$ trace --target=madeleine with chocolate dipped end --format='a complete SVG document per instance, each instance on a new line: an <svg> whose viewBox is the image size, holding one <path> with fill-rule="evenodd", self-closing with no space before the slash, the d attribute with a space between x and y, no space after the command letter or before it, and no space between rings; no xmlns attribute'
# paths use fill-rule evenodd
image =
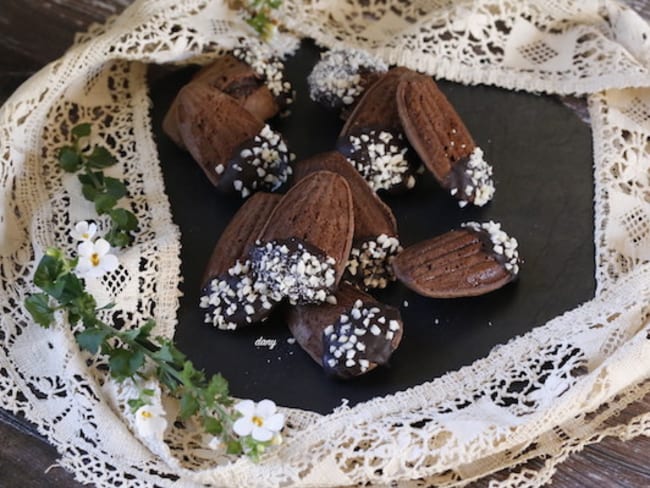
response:
<svg viewBox="0 0 650 488"><path fill-rule="evenodd" d="M230 221L220 236L214 248L207 267L204 273L203 280L204 286L211 279L225 272L238 261L245 261L251 248L259 236L273 210L283 196L278 194L258 192L245 201Z"/></svg>
<svg viewBox="0 0 650 488"><path fill-rule="evenodd" d="M219 184L219 180L235 150L245 141L255 137L264 128L264 124L248 112L234 99L225 93L215 90L204 84L195 84L189 83L178 94L178 125L179 133L187 149L203 170L206 175L215 186Z"/></svg>
<svg viewBox="0 0 650 488"><path fill-rule="evenodd" d="M495 290L514 280L519 273L519 258L517 241L501 230L500 224L491 221L483 224L472 222L464 224L461 228L405 248L393 261L393 268L396 276L405 286L422 295L435 298L446 298L465 297L481 295Z"/></svg>
<svg viewBox="0 0 650 488"><path fill-rule="evenodd" d="M354 218L352 198L349 186L343 177L331 172L319 171L306 177L288 191L276 206L250 255L259 279L280 296L286 296L292 303L323 302L336 287L343 273L351 247L354 228Z"/></svg>
<svg viewBox="0 0 650 488"><path fill-rule="evenodd" d="M403 325L398 309L382 304L350 284L344 283L336 293L332 302L319 305L303 305L291 308L288 318L289 327L296 340L307 353L330 374L343 378L349 378L359 376L372 370L378 366L387 364L392 354L398 347L403 335Z"/></svg>
<svg viewBox="0 0 650 488"><path fill-rule="evenodd" d="M273 95L263 80L250 65L238 59L229 53L218 58L212 63L201 69L193 78L191 82L197 82L204 83L231 96L253 115L263 121L267 120L277 115L280 109Z"/></svg>
<svg viewBox="0 0 650 488"><path fill-rule="evenodd" d="M321 105L334 110L347 109L355 104L366 89L374 83L389 68L384 62L364 51L353 49L334 49L322 53L320 60L316 64L308 77L308 81L310 92L310 98Z"/></svg>
<svg viewBox="0 0 650 488"><path fill-rule="evenodd" d="M408 69L399 67L392 69L380 76L378 80L366 90L347 120L337 141L337 148L351 163L375 191L382 190L397 192L412 188L415 184L415 178L407 156L408 144L403 134L396 101L396 91L401 80L416 74Z"/></svg>
<svg viewBox="0 0 650 488"><path fill-rule="evenodd" d="M411 145L440 184L458 199L461 207L465 206L468 202L478 206L483 206L491 200L494 193L494 184L492 178L492 168L483 158L483 152L475 143L467 128L454 108L430 77L421 74L400 80L397 90L397 108L404 131Z"/></svg>
<svg viewBox="0 0 650 488"><path fill-rule="evenodd" d="M340 153L332 151L317 155L296 164L295 171L295 181L299 181L307 175L320 170L332 171L343 176L350 186L354 208L354 231L353 242L344 279L364 288L385 288L394 278L391 265L392 260L401 248L398 237L396 220L392 211L367 184L357 171L352 167Z"/></svg>

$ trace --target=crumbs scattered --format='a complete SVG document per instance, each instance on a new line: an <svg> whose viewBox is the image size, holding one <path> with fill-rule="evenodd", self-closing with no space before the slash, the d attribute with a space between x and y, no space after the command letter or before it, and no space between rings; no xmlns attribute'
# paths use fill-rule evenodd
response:
<svg viewBox="0 0 650 488"><path fill-rule="evenodd" d="M338 406L333 409L333 413L336 413L350 409L349 402L350 404L349 399L345 398L341 398L341 402L339 406Z"/></svg>
<svg viewBox="0 0 650 488"><path fill-rule="evenodd" d="M435 318L434 320L434 324L437 325L441 322L440 321L439 318Z"/></svg>
<svg viewBox="0 0 650 488"><path fill-rule="evenodd" d="M296 342L296 341L295 337L291 337L287 338L287 343L290 344L295 344Z"/></svg>
<svg viewBox="0 0 650 488"><path fill-rule="evenodd" d="M409 304L410 303L406 300L403 301L403 306L407 308L408 308Z"/></svg>

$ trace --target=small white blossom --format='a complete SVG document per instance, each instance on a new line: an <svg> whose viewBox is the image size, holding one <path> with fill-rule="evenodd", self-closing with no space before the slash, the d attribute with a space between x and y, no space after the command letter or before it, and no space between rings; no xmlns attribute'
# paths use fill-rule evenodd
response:
<svg viewBox="0 0 650 488"><path fill-rule="evenodd" d="M164 409L159 405L144 405L135 412L135 426L137 431L142 437L149 438L156 438L162 441L167 426L167 422Z"/></svg>
<svg viewBox="0 0 650 488"><path fill-rule="evenodd" d="M116 256L110 253L110 244L105 240L100 238L94 242L90 241L85 241L79 244L78 248L79 260L76 269L80 276L86 278L97 278L108 272L115 270L118 266L119 262Z"/></svg>
<svg viewBox="0 0 650 488"><path fill-rule="evenodd" d="M276 406L273 401L266 399L256 404L251 400L244 400L236 404L234 408L242 415L233 425L234 432L240 436L244 437L251 435L254 440L261 442L268 442L278 437L280 432L284 425L284 415L280 413L276 413ZM282 438L278 438L277 442Z"/></svg>
<svg viewBox="0 0 650 488"><path fill-rule="evenodd" d="M219 449L224 445L219 437L213 436L211 440L208 442L208 446L210 449L217 450Z"/></svg>
<svg viewBox="0 0 650 488"><path fill-rule="evenodd" d="M89 241L93 238L97 231L97 225L94 223L90 223L86 221L81 221L76 224L74 228L70 233L73 238L78 241Z"/></svg>

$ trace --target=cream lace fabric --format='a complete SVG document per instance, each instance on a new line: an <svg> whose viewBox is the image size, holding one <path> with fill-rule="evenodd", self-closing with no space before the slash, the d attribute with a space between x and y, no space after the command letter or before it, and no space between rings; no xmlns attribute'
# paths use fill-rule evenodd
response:
<svg viewBox="0 0 650 488"><path fill-rule="evenodd" d="M142 228L134 245L121 256L122 267L106 278L90 283L98 297L116 297L120 309L105 318L128 327L154 314L160 335L173 336L179 277L179 234L173 225L149 125L145 64L204 60L251 34L239 17L220 0L141 0L121 15L81 36L65 56L32 77L0 110L0 322L0 406L27 417L60 450L62 463L81 481L103 486L340 486L362 483L384 486L396 481L402 486L455 486L506 468L513 468L495 486L533 486L549 480L556 465L571 452L608 434L624 437L650 433L650 413L630 419L620 411L650 392L650 26L630 9L612 0L366 0L286 0L278 18L297 37L310 36L323 46L360 46L391 62L467 84L487 83L507 88L549 93L587 95L593 127L598 293L593 300L504 345L472 365L403 392L324 415L289 409L285 443L256 465L246 459L227 459L208 449L192 425L169 427L164 442L137 438L125 400L132 396L131 385L114 385L99 364L80 353L66 324L44 330L30 321L22 305L37 261L48 246L74 247L68 236L70 223L94 216L92 208L80 196L76 180L56 169L55 152L73 124L88 120L96 129L93 136L109 145L121 161L114 173L128 181L131 210L137 214ZM296 38L283 34L275 44L282 53L295 48ZM172 414L174 403L158 396Z"/></svg>

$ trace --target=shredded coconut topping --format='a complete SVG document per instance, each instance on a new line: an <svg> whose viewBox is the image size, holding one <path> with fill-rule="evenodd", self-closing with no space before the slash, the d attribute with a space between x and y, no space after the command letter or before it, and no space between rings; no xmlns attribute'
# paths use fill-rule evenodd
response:
<svg viewBox="0 0 650 488"><path fill-rule="evenodd" d="M264 80L266 85L274 96L280 101L281 105L285 106L293 103L294 97L294 93L291 84L284 77L284 63L278 58L274 56L270 48L263 43L256 40L247 39L242 41L242 47L235 48L232 52L233 56L251 66L257 75Z"/></svg>
<svg viewBox="0 0 650 488"><path fill-rule="evenodd" d="M465 197L459 200L459 204L462 208L470 201L475 205L482 206L489 202L492 198L495 192L494 183L492 179L493 170L491 165L484 160L484 154L481 148L476 147L471 154L464 169L467 183L461 194Z"/></svg>
<svg viewBox="0 0 650 488"><path fill-rule="evenodd" d="M353 306L347 313L340 316L336 323L327 326L323 332L324 351L323 356L323 365L325 370L344 377L353 376L365 373L374 364L383 364L387 361L394 349L392 342L403 327L401 321L387 316L386 309L382 310L377 304L365 304L360 300L356 300Z"/></svg>
<svg viewBox="0 0 650 488"><path fill-rule="evenodd" d="M320 60L314 67L308 78L311 100L335 108L352 104L362 94L366 87L363 78L363 73L382 73L387 71L388 67L384 62L361 50L351 49L347 50L331 50L322 54Z"/></svg>
<svg viewBox="0 0 650 488"><path fill-rule="evenodd" d="M248 197L252 192L259 190L274 191L286 183L293 171L290 164L295 158L294 154L290 153L284 140L280 134L271 129L269 125L265 125L258 135L246 142L228 166L227 171L231 176L223 181L231 182L233 188L244 198ZM218 173L223 173L223 169L218 166L214 169Z"/></svg>
<svg viewBox="0 0 650 488"><path fill-rule="evenodd" d="M483 232L487 233L493 245L493 249L494 253L504 258L504 267L515 277L519 271L519 263L518 242L514 237L510 237L505 231L501 230L501 224L493 221L483 223L473 222L462 223L462 227L471 229L477 232Z"/></svg>
<svg viewBox="0 0 650 488"><path fill-rule="evenodd" d="M399 133L395 135L391 132L370 130L359 135L350 135L346 137L349 144L347 155L348 160L366 180L374 191L383 189L388 190L403 186L409 189L414 187L415 179L405 155L407 150L403 135Z"/></svg>
<svg viewBox="0 0 650 488"><path fill-rule="evenodd" d="M375 288L385 288L390 282L395 280L391 264L394 258L402 249L398 238L389 236L385 234L381 234L375 238L365 240L354 246L351 250L347 266L347 271L354 281L361 282L366 289Z"/></svg>
<svg viewBox="0 0 650 488"><path fill-rule="evenodd" d="M335 260L316 249L297 239L278 240L265 243L258 241L251 252L253 268L257 276L257 284L264 292L277 301L288 298L291 304L317 303L327 301L336 284Z"/></svg>
<svg viewBox="0 0 650 488"><path fill-rule="evenodd" d="M250 261L241 262L237 261L227 272L210 281L200 300L200 308L208 310L203 321L223 330L233 330L246 325L266 320L270 311L277 302L272 299L257 286L255 276L252 270Z"/></svg>

